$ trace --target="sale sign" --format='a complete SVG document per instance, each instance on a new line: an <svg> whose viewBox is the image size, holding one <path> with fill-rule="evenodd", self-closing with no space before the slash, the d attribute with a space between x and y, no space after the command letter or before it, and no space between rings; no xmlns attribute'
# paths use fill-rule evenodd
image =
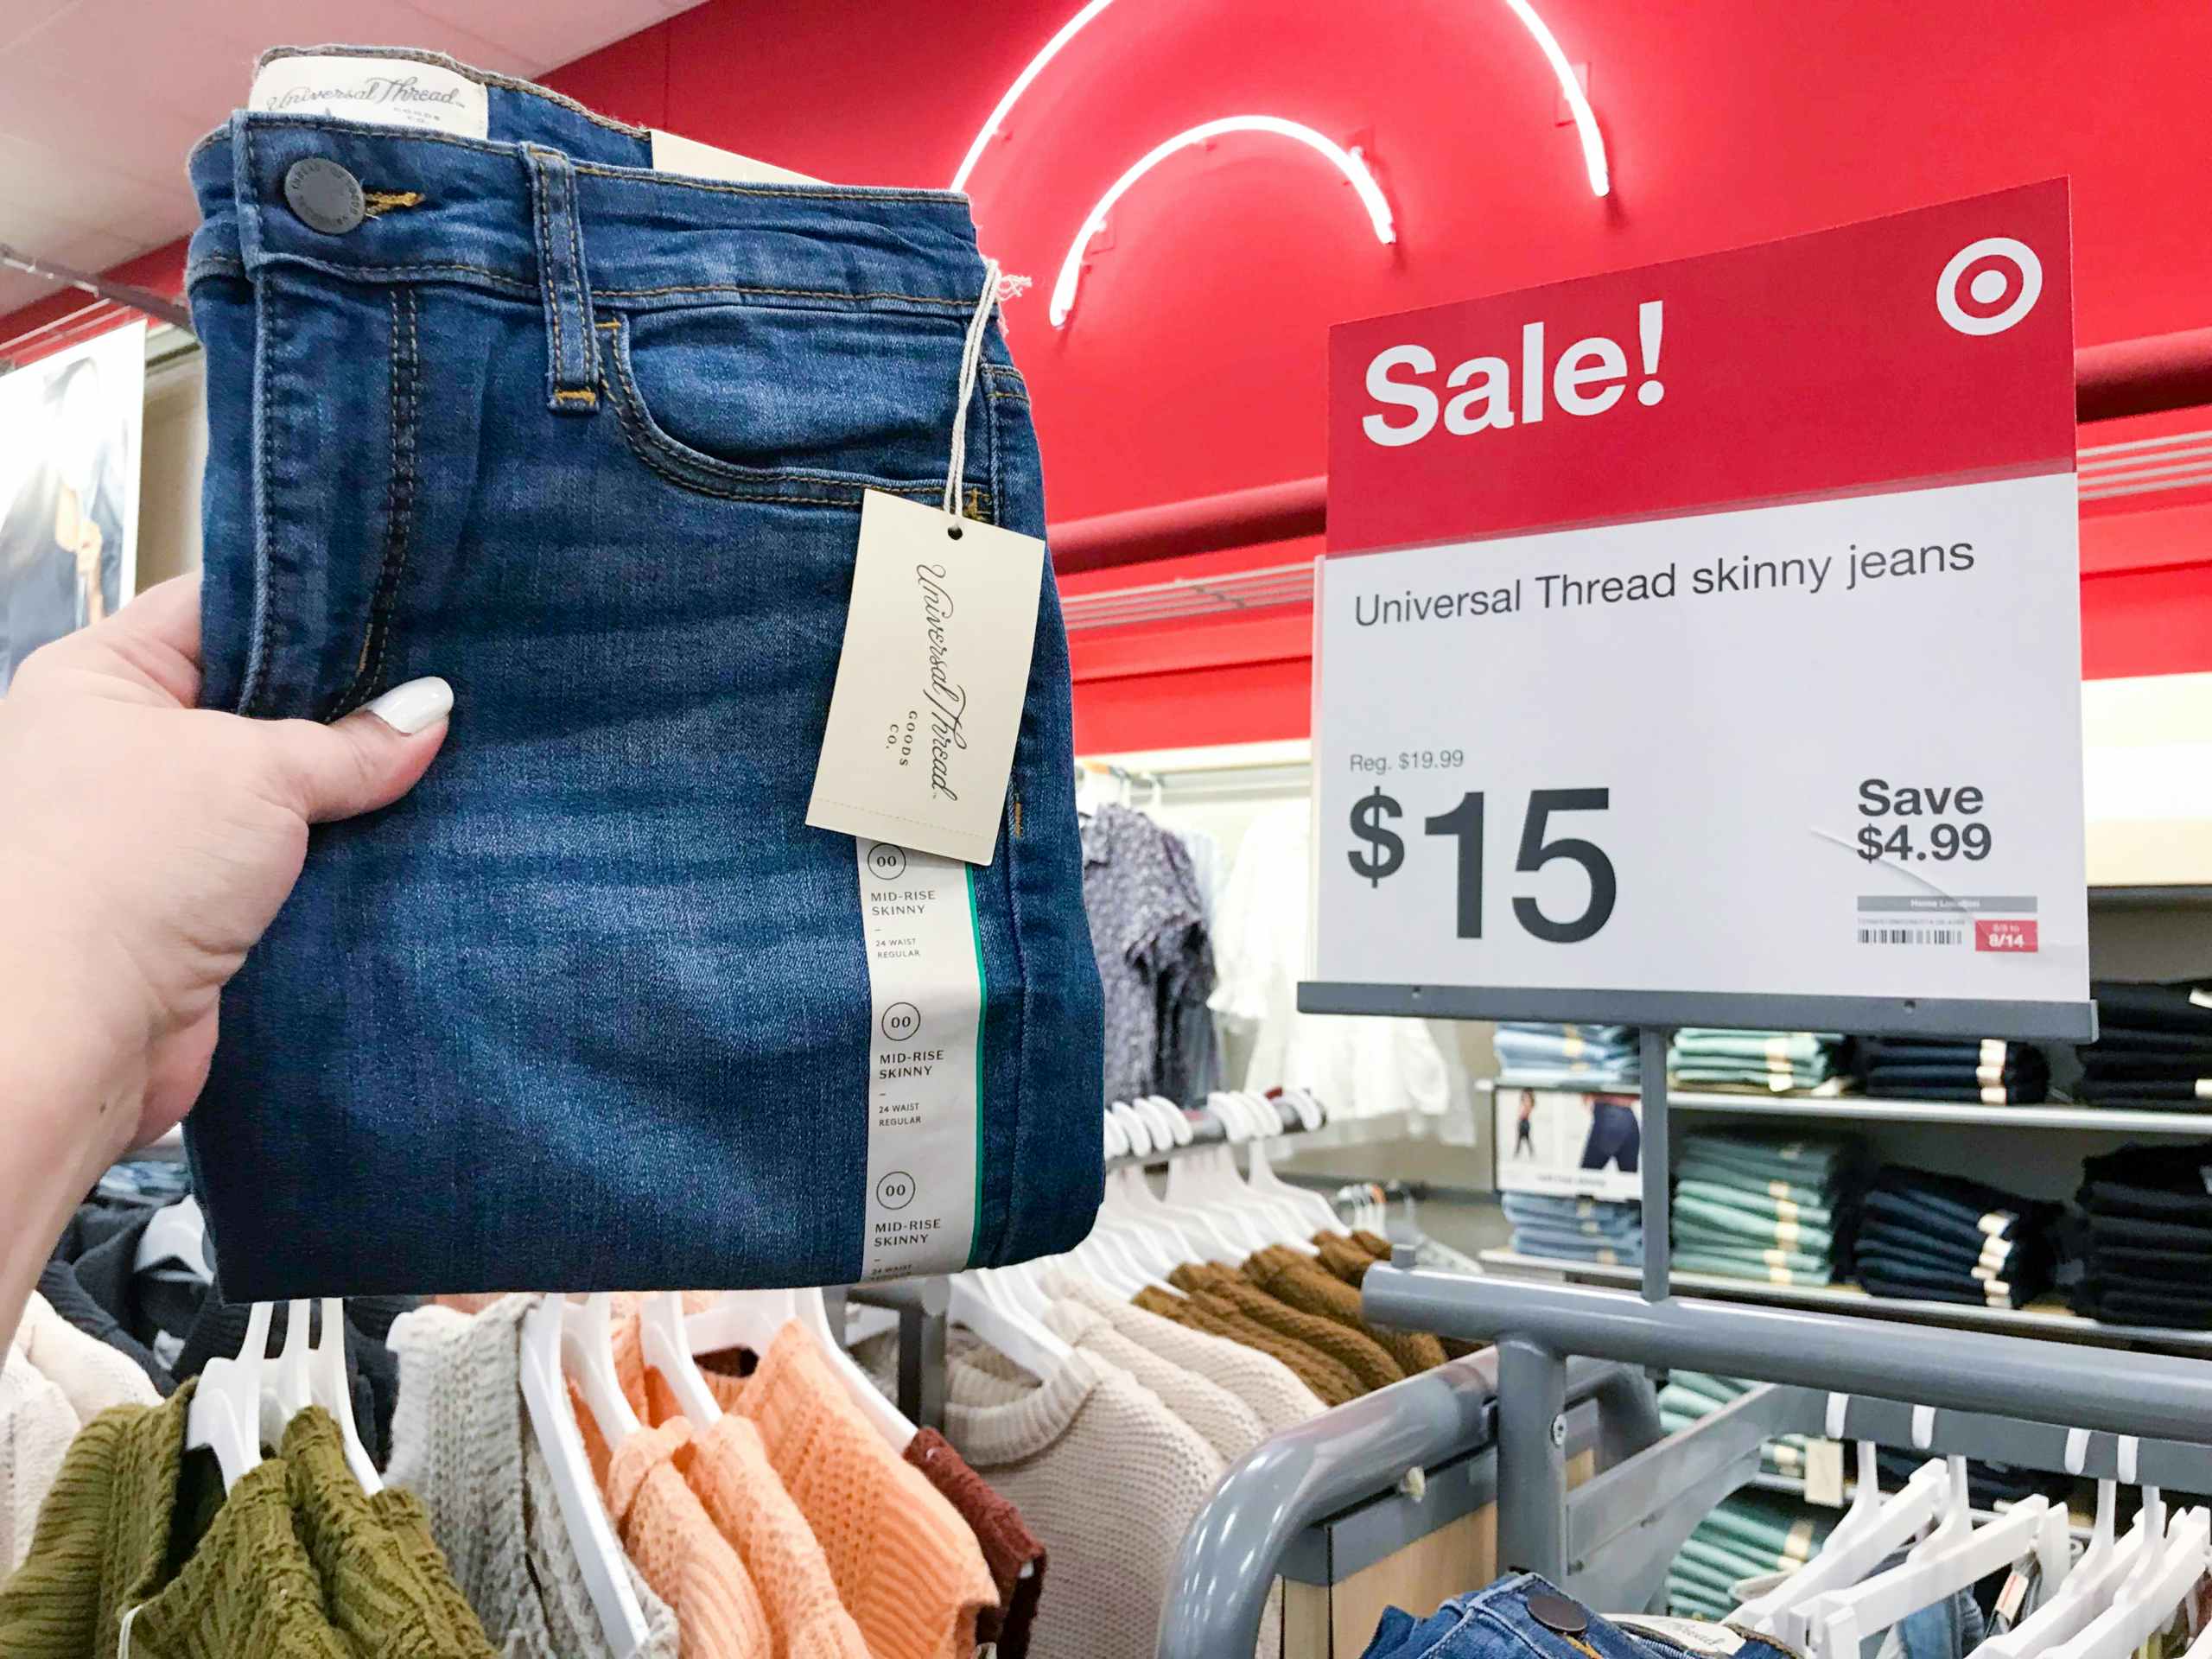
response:
<svg viewBox="0 0 2212 1659"><path fill-rule="evenodd" d="M1317 604L1318 981L1300 991L1305 1008L2080 1038L2089 1028L2082 787L2078 572L2068 186L2058 181L1751 248L1339 326L1331 333L1329 541Z"/></svg>

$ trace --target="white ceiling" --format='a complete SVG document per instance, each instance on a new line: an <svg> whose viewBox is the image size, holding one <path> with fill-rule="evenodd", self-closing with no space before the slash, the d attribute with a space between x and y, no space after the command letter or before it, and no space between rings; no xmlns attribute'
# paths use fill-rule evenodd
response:
<svg viewBox="0 0 2212 1659"><path fill-rule="evenodd" d="M95 272L190 232L198 217L182 170L189 146L243 102L258 53L274 44L371 43L438 49L479 67L531 78L686 9L696 0L0 0L0 239L34 255ZM0 270L0 315L54 291L50 283Z"/></svg>

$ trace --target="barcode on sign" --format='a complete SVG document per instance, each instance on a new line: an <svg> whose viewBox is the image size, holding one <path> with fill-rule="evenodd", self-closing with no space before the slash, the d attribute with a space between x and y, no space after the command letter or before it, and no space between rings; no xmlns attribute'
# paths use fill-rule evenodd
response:
<svg viewBox="0 0 2212 1659"><path fill-rule="evenodd" d="M1966 938L1963 929L1942 927L1862 927L1856 931L1859 944L1952 945L1962 943Z"/></svg>

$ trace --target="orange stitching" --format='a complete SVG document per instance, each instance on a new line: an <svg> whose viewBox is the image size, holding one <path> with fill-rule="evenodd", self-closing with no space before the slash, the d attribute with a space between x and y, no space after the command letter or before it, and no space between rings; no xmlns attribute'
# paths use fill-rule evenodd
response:
<svg viewBox="0 0 2212 1659"><path fill-rule="evenodd" d="M364 190L364 217L376 218L389 211L409 208L420 205L426 199L422 192L396 192L376 190Z"/></svg>

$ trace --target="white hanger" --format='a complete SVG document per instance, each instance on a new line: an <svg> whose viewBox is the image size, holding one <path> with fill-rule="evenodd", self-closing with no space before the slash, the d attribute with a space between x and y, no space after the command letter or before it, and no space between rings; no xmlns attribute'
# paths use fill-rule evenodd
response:
<svg viewBox="0 0 2212 1659"><path fill-rule="evenodd" d="M2164 1508L2154 1488L2145 1488L2146 1515L2138 1520L2146 1532L2141 1559L2121 1584L2113 1605L2069 1641L2050 1650L2050 1659L2125 1659L2170 1623L2212 1560L2212 1518L2203 1508L2183 1510L2161 1536L2158 1523Z"/></svg>
<svg viewBox="0 0 2212 1659"><path fill-rule="evenodd" d="M565 1296L556 1297L561 1317L560 1358L563 1372L576 1383L601 1435L612 1447L641 1431L642 1425L620 1387L613 1352L612 1295L604 1293L589 1295L581 1306L569 1302Z"/></svg>
<svg viewBox="0 0 2212 1659"><path fill-rule="evenodd" d="M684 1337L693 1355L742 1346L765 1355L785 1324L795 1320L817 1342L852 1402L889 1444L902 1451L918 1432L836 1341L818 1287L725 1292L709 1307L684 1319Z"/></svg>
<svg viewBox="0 0 2212 1659"><path fill-rule="evenodd" d="M2031 1552L2039 1556L2046 1592L2055 1592L2067 1576L2069 1552L2066 1513L2041 1497L2029 1497L1986 1526L1974 1527L1969 1508L1965 1459L1947 1459L1949 1497L1945 1516L1935 1533L1903 1563L1852 1587L1821 1596L1804 1610L1815 1659L1857 1659L1862 1638L1885 1631L1915 1612L1935 1605ZM1915 1408L1914 1439L1923 1448L1932 1440L1932 1409Z"/></svg>
<svg viewBox="0 0 2212 1659"><path fill-rule="evenodd" d="M955 1275L950 1281L951 1294L949 1319L968 1329L1040 1381L1049 1378L1073 1353L1068 1344L1034 1318L994 1304L983 1293L973 1272Z"/></svg>
<svg viewBox="0 0 2212 1659"><path fill-rule="evenodd" d="M1226 1242L1230 1252L1226 1263L1234 1268L1268 1240L1242 1208L1224 1202L1219 1183L1208 1173L1234 1156L1230 1148L1244 1140L1249 1125L1240 1115L1224 1110L1217 1113L1230 1138L1223 1146L1185 1156L1169 1166L1163 1202L1178 1213L1202 1217L1208 1230Z"/></svg>
<svg viewBox="0 0 2212 1659"><path fill-rule="evenodd" d="M287 1328L283 1344L270 1376L268 1385L281 1421L286 1423L315 1403L310 1370L310 1301L295 1299L287 1304Z"/></svg>
<svg viewBox="0 0 2212 1659"><path fill-rule="evenodd" d="M1256 1191L1292 1206L1298 1215L1301 1242L1317 1231L1335 1231L1339 1224L1335 1211L1319 1194L1286 1182L1271 1169L1263 1145L1254 1144L1248 1155L1247 1185Z"/></svg>
<svg viewBox="0 0 2212 1659"><path fill-rule="evenodd" d="M1133 1255L1155 1276L1164 1281L1176 1267L1194 1258L1223 1259L1227 1250L1210 1231L1200 1236L1208 1242L1203 1248L1193 1244L1190 1224L1177 1212L1170 1211L1153 1192L1141 1167L1127 1164L1115 1173L1109 1184L1109 1219L1122 1230Z"/></svg>
<svg viewBox="0 0 2212 1659"><path fill-rule="evenodd" d="M2035 1611L2008 1631L1988 1639L1973 1651L1977 1659L2028 1659L2074 1639L2111 1605L2114 1593L2139 1560L2147 1534L2142 1513L2125 1539L2115 1543L2117 1481L2101 1478L2092 1537L2083 1554L2055 1594L2047 1596ZM2065 1455L2067 1472L2078 1478L2083 1468L2089 1436L2085 1429L2069 1430ZM2135 1437L2125 1437L2121 1459L2128 1475L2133 1475Z"/></svg>
<svg viewBox="0 0 2212 1659"><path fill-rule="evenodd" d="M1311 1092L1301 1088L1285 1088L1280 1097L1296 1112L1304 1130L1310 1133L1321 1128L1325 1121L1324 1111L1318 1100Z"/></svg>
<svg viewBox="0 0 2212 1659"><path fill-rule="evenodd" d="M134 1273L143 1273L180 1265L188 1277L202 1284L213 1283L213 1273L207 1257L206 1221L195 1198L188 1195L155 1211L142 1236L134 1258Z"/></svg>
<svg viewBox="0 0 2212 1659"><path fill-rule="evenodd" d="M1109 1109L1103 1109L1102 1116L1105 1158L1109 1160L1128 1157L1134 1150L1128 1141L1125 1128Z"/></svg>
<svg viewBox="0 0 2212 1659"><path fill-rule="evenodd" d="M1248 1103L1253 1121L1255 1137L1268 1139L1280 1138L1288 1132L1284 1125L1281 1109L1276 1102L1260 1091L1246 1090L1239 1092L1239 1098Z"/></svg>
<svg viewBox="0 0 2212 1659"><path fill-rule="evenodd" d="M1177 1103L1164 1096L1154 1096L1169 1114L1177 1145L1185 1147L1193 1143L1196 1137L1196 1124L1191 1113Z"/></svg>
<svg viewBox="0 0 2212 1659"><path fill-rule="evenodd" d="M1219 1148L1197 1157L1189 1190L1194 1201L1204 1200L1242 1215L1261 1249L1276 1243L1287 1244L1308 1255L1318 1254L1306 1242L1300 1212L1280 1203L1273 1195L1258 1191L1236 1173L1233 1141ZM1237 1120L1248 1138L1262 1127L1251 1110L1251 1096L1223 1093L1210 1097L1209 1104L1227 1124ZM1262 1140L1247 1138L1248 1156L1262 1157ZM1276 1122L1268 1108L1268 1122Z"/></svg>
<svg viewBox="0 0 2212 1659"><path fill-rule="evenodd" d="M2207 1630L2197 1637L2183 1655L2182 1659L2212 1659L2212 1625L2208 1625Z"/></svg>
<svg viewBox="0 0 2212 1659"><path fill-rule="evenodd" d="M560 1296L543 1296L524 1318L519 1349L521 1386L532 1431L553 1479L557 1508L608 1645L617 1659L631 1659L648 1635L643 1612L624 1566L623 1550L601 1503L563 1378L560 1354L564 1325Z"/></svg>
<svg viewBox="0 0 2212 1659"><path fill-rule="evenodd" d="M1116 1240L1149 1280L1162 1281L1191 1255L1189 1245L1174 1223L1157 1213L1154 1201L1141 1170L1127 1164L1109 1177L1106 1202L1101 1211L1102 1223L1112 1230Z"/></svg>
<svg viewBox="0 0 2212 1659"><path fill-rule="evenodd" d="M1146 1122L1156 1150L1164 1152L1189 1144L1190 1127L1178 1108L1160 1096L1147 1096L1135 1098L1128 1103Z"/></svg>
<svg viewBox="0 0 2212 1659"><path fill-rule="evenodd" d="M696 1426L703 1427L718 1421L723 1412L694 1358L685 1334L682 1294L674 1291L649 1295L640 1311L640 1343L643 1362L667 1382L684 1416Z"/></svg>
<svg viewBox="0 0 2212 1659"><path fill-rule="evenodd" d="M321 1330L307 1354L309 1393L312 1402L331 1414L340 1431L347 1464L364 1491L372 1495L383 1489L382 1480L359 1433L353 1411L352 1387L346 1365L346 1327L343 1300L334 1297L321 1300ZM302 1310L309 1304L301 1303L295 1306ZM296 1312L293 1318L305 1318L303 1313Z"/></svg>
<svg viewBox="0 0 2212 1659"><path fill-rule="evenodd" d="M1109 1109L1116 1122L1120 1123L1129 1143L1132 1154L1140 1157L1148 1157L1154 1148L1151 1128L1128 1102L1116 1101Z"/></svg>
<svg viewBox="0 0 2212 1659"><path fill-rule="evenodd" d="M218 1357L207 1362L195 1385L186 1427L185 1445L187 1451L207 1450L214 1454L226 1493L234 1488L241 1477L262 1460L257 1433L249 1436L234 1411L230 1375L235 1362Z"/></svg>
<svg viewBox="0 0 2212 1659"><path fill-rule="evenodd" d="M1885 1497L1879 1490L1877 1449L1872 1442L1859 1442L1858 1486L1851 1509L1833 1530L1817 1555L1770 1591L1738 1608L1726 1622L1775 1636L1785 1645L1802 1649L1807 1639L1806 1608L1821 1593L1864 1580L1891 1553L1929 1528L1942 1513L1949 1493L1948 1472L1940 1459L1922 1464L1899 1491ZM1832 1391L1827 1401L1827 1427L1830 1440L1844 1438L1851 1396Z"/></svg>
<svg viewBox="0 0 2212 1659"><path fill-rule="evenodd" d="M321 1303L321 1334L310 1341L316 1305L302 1298L288 1303L287 1328L282 1348L265 1381L265 1393L274 1405L274 1424L286 1424L311 1406L321 1407L332 1416L340 1433L347 1466L365 1491L372 1494L382 1490L382 1479L359 1437L353 1410L351 1385L346 1371L343 1302L334 1297Z"/></svg>

